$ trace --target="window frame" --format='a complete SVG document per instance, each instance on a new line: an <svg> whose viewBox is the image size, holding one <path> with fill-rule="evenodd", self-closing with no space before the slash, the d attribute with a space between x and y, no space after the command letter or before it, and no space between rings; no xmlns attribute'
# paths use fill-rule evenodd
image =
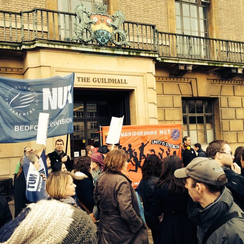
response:
<svg viewBox="0 0 244 244"><path fill-rule="evenodd" d="M194 143L199 142L202 144L207 144L211 141L215 139L215 125L214 104L214 100L212 99L186 98L182 98L182 113L183 123L182 121L183 126L183 134L189 135ZM208 138L207 130L207 117L211 117L211 126L213 133L213 138ZM195 128L197 138L192 137L191 132L193 129L189 127L191 126L189 125L194 124L196 125L196 130ZM202 112L197 112L196 102L198 101L202 101ZM189 110L189 106L186 102L190 103L192 101L194 102L195 112L190 112ZM203 130L204 134L204 142L200 141L199 138L199 134L197 133L201 130ZM203 117L203 128L199 129L201 123L198 123L197 117ZM195 117L195 123L190 123L190 117ZM211 112L207 111L206 110L207 105L211 107ZM186 103L186 107L184 107L184 102ZM187 129L188 130L184 130L185 125ZM183 122L186 120L186 123Z"/></svg>

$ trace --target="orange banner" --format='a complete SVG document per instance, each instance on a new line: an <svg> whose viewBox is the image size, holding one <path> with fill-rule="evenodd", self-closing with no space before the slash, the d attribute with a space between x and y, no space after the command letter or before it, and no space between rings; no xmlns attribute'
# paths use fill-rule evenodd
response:
<svg viewBox="0 0 244 244"><path fill-rule="evenodd" d="M158 155L162 159L170 155L176 155L181 156L181 144L182 140L181 129L181 124L174 124L172 125L155 125L133 126L123 126L122 129L120 139L120 144L123 150L127 151L129 162L128 167L128 171L127 176L132 180L134 188L138 185L142 177L141 168L143 164L145 157L150 154L154 154ZM104 145L109 131L109 126L107 126L102 128L103 135L103 139Z"/></svg>

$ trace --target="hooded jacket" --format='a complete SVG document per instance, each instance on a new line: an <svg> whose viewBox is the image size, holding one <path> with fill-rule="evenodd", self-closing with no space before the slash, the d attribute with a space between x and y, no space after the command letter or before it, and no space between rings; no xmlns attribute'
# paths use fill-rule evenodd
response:
<svg viewBox="0 0 244 244"><path fill-rule="evenodd" d="M93 192L94 188L93 181L91 174L88 172L79 172L81 171L74 172L74 169L71 173L74 179L74 183L76 186L76 195L79 201L91 212L93 211L93 208L95 203L93 197Z"/></svg>
<svg viewBox="0 0 244 244"><path fill-rule="evenodd" d="M233 200L233 198L229 190L225 187L220 196L216 201L210 204L205 208L201 208L199 203L197 209L196 206L189 216L192 220L196 222L198 226L197 231L198 243L201 244L204 236L207 231L212 224L216 219L229 213L236 212L243 212ZM243 233L244 225L244 218L232 218L224 224L217 229L216 231L211 234L206 243L207 244L244 244L244 231Z"/></svg>

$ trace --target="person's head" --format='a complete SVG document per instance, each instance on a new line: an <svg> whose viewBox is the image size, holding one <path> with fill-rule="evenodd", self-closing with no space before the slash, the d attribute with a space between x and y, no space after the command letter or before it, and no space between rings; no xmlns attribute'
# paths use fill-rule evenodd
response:
<svg viewBox="0 0 244 244"><path fill-rule="evenodd" d="M55 199L64 199L70 196L74 196L75 194L75 190L76 186L73 182L73 179L70 173L69 172L65 172L60 171L56 172L50 173L46 182L46 190L50 197L54 198Z"/></svg>
<svg viewBox="0 0 244 244"><path fill-rule="evenodd" d="M55 148L57 152L62 152L64 147L64 141L61 139L57 139L55 143Z"/></svg>
<svg viewBox="0 0 244 244"><path fill-rule="evenodd" d="M92 149L95 148L91 145L87 145L86 148L86 156L91 156L93 152L92 153Z"/></svg>
<svg viewBox="0 0 244 244"><path fill-rule="evenodd" d="M231 149L227 141L221 140L217 140L210 142L206 150L206 154L208 158L209 157L215 160L222 166L228 166L230 167L232 165L234 157L232 153Z"/></svg>
<svg viewBox="0 0 244 244"><path fill-rule="evenodd" d="M46 156L46 163L48 168L51 167L51 161L48 154Z"/></svg>
<svg viewBox="0 0 244 244"><path fill-rule="evenodd" d="M98 152L102 153L104 155L108 153L109 151L108 146L107 145L103 145L99 147Z"/></svg>
<svg viewBox="0 0 244 244"><path fill-rule="evenodd" d="M39 159L37 155L33 152L32 152L30 153L29 153L27 157L29 160L34 166L39 173L40 166Z"/></svg>
<svg viewBox="0 0 244 244"><path fill-rule="evenodd" d="M159 177L161 175L162 171L162 161L158 156L154 154L149 154L145 159L144 163L142 167L142 178L146 180L153 176Z"/></svg>
<svg viewBox="0 0 244 244"><path fill-rule="evenodd" d="M162 185L167 184L168 186L168 190L172 193L183 193L185 190L183 181L174 177L174 173L176 169L182 168L182 161L179 157L174 155L172 155L165 157L163 160L163 164L162 173L159 179L158 184L160 186L164 186Z"/></svg>
<svg viewBox="0 0 244 244"><path fill-rule="evenodd" d="M91 158L87 156L83 156L79 157L75 165L74 166L74 171L77 172L77 171L80 172L78 171L83 172L90 172L91 170Z"/></svg>
<svg viewBox="0 0 244 244"><path fill-rule="evenodd" d="M191 138L189 136L185 136L184 138L183 136L183 144L185 147L190 146L191 146Z"/></svg>
<svg viewBox="0 0 244 244"><path fill-rule="evenodd" d="M201 144L199 143L195 143L194 145L194 149L197 153L199 150L200 148L201 150Z"/></svg>
<svg viewBox="0 0 244 244"><path fill-rule="evenodd" d="M214 160L210 158L201 157L197 157L190 162L185 168L177 169L174 173L175 177L178 178L185 179L186 181L185 186L188 190L188 192L194 202L199 202L203 208L217 199L224 187L227 182L226 176L221 166Z"/></svg>
<svg viewBox="0 0 244 244"><path fill-rule="evenodd" d="M119 172L122 170L126 171L127 169L127 162L128 156L123 149L119 149L117 150L113 150L108 153L104 161L105 166L105 170L115 172Z"/></svg>
<svg viewBox="0 0 244 244"><path fill-rule="evenodd" d="M103 156L99 153L95 153L91 155L91 169L94 170L92 169L96 170L103 166Z"/></svg>
<svg viewBox="0 0 244 244"><path fill-rule="evenodd" d="M121 145L117 144L107 144L107 147L109 151L114 150L120 149L119 148L119 146Z"/></svg>
<svg viewBox="0 0 244 244"><path fill-rule="evenodd" d="M240 163L244 160L242 160L243 158L242 156L244 151L244 147L242 146L240 146L236 148L234 155L234 162L236 163L241 167L242 167L242 163Z"/></svg>
<svg viewBox="0 0 244 244"><path fill-rule="evenodd" d="M24 153L27 157L29 153L32 152L34 152L32 151L34 150L29 147L25 147L24 149Z"/></svg>
<svg viewBox="0 0 244 244"><path fill-rule="evenodd" d="M62 163L61 167L61 171L64 172L68 171L67 170L65 163Z"/></svg>

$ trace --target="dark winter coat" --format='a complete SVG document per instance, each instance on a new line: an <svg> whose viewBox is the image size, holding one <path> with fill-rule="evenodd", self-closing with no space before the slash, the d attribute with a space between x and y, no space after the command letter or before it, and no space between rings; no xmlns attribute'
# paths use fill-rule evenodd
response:
<svg viewBox="0 0 244 244"><path fill-rule="evenodd" d="M196 227L188 217L187 210L188 204L191 200L187 192L180 194L172 194L168 191L168 187L166 184L163 186L156 186L154 191L153 204L152 202L151 213L155 216L159 216L163 214L163 219L159 226L159 239L154 244L197 244Z"/></svg>
<svg viewBox="0 0 244 244"><path fill-rule="evenodd" d="M65 154L67 153L63 152L59 154L55 151L52 151L54 152L48 154L49 157L51 162L51 167L53 172L58 171L62 170L61 169L62 164L62 160L61 159L68 154ZM70 156L68 156L67 161L65 163L67 170L70 171L73 169L73 164L69 157Z"/></svg>
<svg viewBox="0 0 244 244"><path fill-rule="evenodd" d="M204 152L202 148L198 148L200 149L196 152L198 152L198 157L206 157L206 153Z"/></svg>
<svg viewBox="0 0 244 244"><path fill-rule="evenodd" d="M222 193L219 198L212 203L203 209L200 205L193 210L189 217L193 219L198 224L197 233L198 239L198 243L202 243L204 235L213 222L218 218L223 216L228 213L237 212L243 212L234 201L232 196L229 190L225 187ZM207 244L244 244L244 231L243 233L244 225L244 218L233 218L228 221L217 229L216 231L211 234L206 243Z"/></svg>
<svg viewBox="0 0 244 244"><path fill-rule="evenodd" d="M193 148L187 147L188 148L183 148L182 151L182 160L185 168L196 156L196 154Z"/></svg>
<svg viewBox="0 0 244 244"><path fill-rule="evenodd" d="M131 181L127 177L121 173L114 173L106 172L99 176L95 189L95 196L94 194L95 201L99 207L100 211L100 220L98 228L98 244L148 244L147 229L141 217L140 216L138 204L136 197L135 192L131 185Z"/></svg>
<svg viewBox="0 0 244 244"><path fill-rule="evenodd" d="M154 242L158 239L157 234L158 236L159 230L158 232L159 226L159 222L158 218L152 215L151 212L151 208L153 201L154 189L155 185L159 178L160 177L153 176L146 180L144 179L143 178L140 182L140 183L136 189L139 194L141 197L143 202L144 212L145 217L147 225L151 230L152 231L152 235Z"/></svg>
<svg viewBox="0 0 244 244"><path fill-rule="evenodd" d="M3 196L0 195L0 228L5 224L12 220L12 215L10 211L7 199Z"/></svg>
<svg viewBox="0 0 244 244"><path fill-rule="evenodd" d="M233 197L236 204L244 211L244 177L240 174L235 173L234 171L229 168L225 166L222 167L225 173L228 180L227 184L226 182L226 186L231 192Z"/></svg>
<svg viewBox="0 0 244 244"><path fill-rule="evenodd" d="M71 173L74 179L74 183L76 186L76 196L82 204L84 204L87 209L91 212L93 211L93 208L95 204L93 197L93 193L94 189L93 180L91 174L87 172L76 172L72 171ZM80 207L82 208L81 204Z"/></svg>

